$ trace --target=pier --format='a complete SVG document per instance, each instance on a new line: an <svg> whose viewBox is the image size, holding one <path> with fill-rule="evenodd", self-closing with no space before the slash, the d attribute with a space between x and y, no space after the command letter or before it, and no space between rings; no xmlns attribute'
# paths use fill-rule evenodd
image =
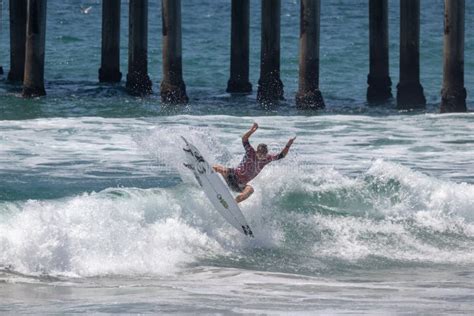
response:
<svg viewBox="0 0 474 316"><path fill-rule="evenodd" d="M368 88L367 89L367 101L371 103L382 103L392 98L391 87L392 83L389 73L389 45L388 22L388 0L369 0L369 73L367 79Z"/></svg>
<svg viewBox="0 0 474 316"><path fill-rule="evenodd" d="M261 20L259 32L251 32L250 25L251 9L250 0L229 0L229 20L228 38L230 49L228 57L228 81L221 88L231 95L242 95L251 94L256 84L256 101L262 104L277 104L282 100L294 99L296 108L307 110L318 110L326 107L319 81L324 82L324 77L320 77L320 70L326 66L320 62L321 33L325 33L325 25L321 25L321 0L299 0L299 25L294 25L295 37L299 38L295 60L298 60L297 73L298 89L294 95L285 95L280 66L281 0L260 0ZM162 103L183 104L189 102L184 76L182 47L188 45L182 39L181 0L130 0L126 9L118 0L103 0L101 4L102 10L100 63L98 67L98 83L122 85L120 39L121 12L128 9L128 66L124 86L130 95L145 97L154 91L149 75L148 62L149 47L148 36L149 2L153 1L161 7L162 37L161 80L159 92ZM0 76L4 72L8 82L22 85L22 96L27 97L46 96L45 83L45 38L55 34L46 34L47 15L47 0L8 0L9 36L0 29L0 40L10 40L10 60L8 70L6 61L0 61ZM444 15L438 23L443 23L443 49L443 79L440 83L441 92L439 112L467 112L464 79L464 44L465 0L444 0ZM420 68L420 22L420 0L398 0L400 5L399 72L399 81L396 87L396 104L398 109L413 109L426 107L426 100ZM369 43L366 103L375 105L388 102L393 99L389 57L389 19L388 0L366 0ZM250 37L258 37L260 45L259 69L250 70ZM252 83L250 77L259 70L259 79L257 83ZM5 9L6 0L0 0L0 12ZM196 36L212 36L212 34L196 34Z"/></svg>
<svg viewBox="0 0 474 316"><path fill-rule="evenodd" d="M3 7L3 3L4 2L0 1L0 40L1 42L2 31L2 27L1 22L2 24ZM1 63L0 64L0 75L3 75L4 71L3 73L3 67Z"/></svg>
<svg viewBox="0 0 474 316"><path fill-rule="evenodd" d="M162 102L175 104L188 102L188 98L186 94L186 89L182 74L182 60L181 25L181 0L162 0L162 16L163 26L162 30L163 40L163 79L160 88L160 93Z"/></svg>
<svg viewBox="0 0 474 316"><path fill-rule="evenodd" d="M319 55L320 33L320 0L302 0L300 8L300 43L299 66L299 84L298 91L296 95L296 105L301 108L320 109L325 107L321 91L319 89Z"/></svg>
<svg viewBox="0 0 474 316"><path fill-rule="evenodd" d="M28 0L27 5L27 21L26 34L25 57L23 84L23 90L22 95L25 97L31 97L42 96L46 94L44 84L45 43L46 29L46 0Z"/></svg>
<svg viewBox="0 0 474 316"><path fill-rule="evenodd" d="M226 92L231 93L250 93L252 90L252 85L249 80L249 39L250 9L250 0L232 0L231 7L231 27L230 74L230 78L228 81Z"/></svg>
<svg viewBox="0 0 474 316"><path fill-rule="evenodd" d="M425 106L426 101L420 79L419 43L420 41L420 0L400 0L400 81L397 86L397 106L402 109L407 109Z"/></svg>
<svg viewBox="0 0 474 316"><path fill-rule="evenodd" d="M111 83L120 82L122 77L120 70L120 21L121 5L120 1L112 0L103 0L102 5L102 36L101 59L101 67L99 70L99 81L106 83L106 82Z"/></svg>
<svg viewBox="0 0 474 316"><path fill-rule="evenodd" d="M466 90L464 86L464 44L465 0L445 0L444 38L444 47L443 80L441 108L441 112L463 112L467 111L466 104Z"/></svg>
<svg viewBox="0 0 474 316"><path fill-rule="evenodd" d="M25 56L26 31L27 11L27 0L10 0L9 3L10 25L10 69L8 73L8 80L14 82L22 82L24 74Z"/></svg>
<svg viewBox="0 0 474 316"><path fill-rule="evenodd" d="M128 56L128 71L126 85L127 89L131 95L140 96L144 96L152 92L152 83L148 75L148 0L129 0L129 33Z"/></svg>
<svg viewBox="0 0 474 316"><path fill-rule="evenodd" d="M257 100L262 103L273 103L284 98L283 84L280 78L280 28L281 0L262 0L261 17L261 39L260 62L260 78L258 82Z"/></svg>

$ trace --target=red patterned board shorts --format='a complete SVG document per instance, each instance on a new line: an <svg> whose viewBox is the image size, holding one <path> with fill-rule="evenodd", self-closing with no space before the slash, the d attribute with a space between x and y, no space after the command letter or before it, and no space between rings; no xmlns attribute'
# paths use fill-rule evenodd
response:
<svg viewBox="0 0 474 316"><path fill-rule="evenodd" d="M244 184L240 184L236 175L234 169L230 168L227 176L225 179L229 187L232 191L238 192L242 192L246 185Z"/></svg>

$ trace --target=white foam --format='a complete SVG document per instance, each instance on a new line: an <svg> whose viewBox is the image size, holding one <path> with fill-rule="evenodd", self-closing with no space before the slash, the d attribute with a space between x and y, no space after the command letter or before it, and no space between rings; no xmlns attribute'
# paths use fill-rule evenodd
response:
<svg viewBox="0 0 474 316"><path fill-rule="evenodd" d="M455 141L471 136L468 125L456 116L442 118L438 116L376 117L336 116L318 117L271 117L241 118L225 116L178 116L143 119L60 118L1 122L0 163L3 172L38 172L38 177L85 177L82 170L113 171L118 165L134 175L159 176L165 174L179 175L187 183L166 189L149 190L126 188L84 194L57 200L0 203L0 264L11 265L19 271L27 273L52 273L82 276L114 274L173 274L184 265L215 256L238 255L254 247L285 249L297 238L301 253L312 253L316 258L335 257L342 260L355 261L375 256L389 259L435 262L473 263L472 251L474 195L473 184L453 179L471 179L473 147ZM255 119L261 127L251 140L254 144L264 142L274 151L280 150L291 135L299 136L288 157L267 167L252 183L256 190L252 198L240 204L256 235L256 240L249 241L224 221L212 207L181 162L181 134L197 145L211 163L235 166L244 154L240 137ZM438 133L440 128L454 131L456 136ZM424 234L438 240L423 240ZM83 160L86 165L75 166L78 160ZM460 238L449 239L452 234ZM58 168L54 163L65 164Z"/></svg>
<svg viewBox="0 0 474 316"><path fill-rule="evenodd" d="M462 242L455 246L446 247L438 244L437 240L424 240L414 233L408 222L392 220L377 221L372 219L362 218L353 218L327 217L316 215L305 221L311 221L323 232L322 239L319 243L315 243L313 248L314 254L322 258L327 257L334 257L351 261L355 261L372 257L386 258L392 260L438 263L472 264L474 260L474 254L468 249L469 245Z"/></svg>
<svg viewBox="0 0 474 316"><path fill-rule="evenodd" d="M380 117L335 115L331 116L300 116L286 117L278 116L266 117L196 116L180 115L141 119L123 118L55 118L0 122L0 164L3 171L23 172L27 170L48 176L73 177L92 177L83 171L113 172L120 168L125 168L136 174L148 175L161 170L153 167L159 157L169 164L178 157L182 142L178 136L183 135L195 143L212 162L236 164L243 153L240 137L251 125L254 120L260 123L260 130L250 139L254 143L266 142L273 151L279 151L290 137L296 135L297 139L287 159L298 159L299 164L311 167L319 165L332 166L337 170L356 174L369 167L373 159L386 159L419 170L426 170L441 179L474 179L474 163L471 158L474 154L472 143L458 143L472 138L472 128L469 120L473 113L469 113L462 116L451 115L447 116L431 115ZM75 163L82 163L81 168L76 168ZM450 132L440 133L440 129Z"/></svg>
<svg viewBox="0 0 474 316"><path fill-rule="evenodd" d="M401 165L377 159L364 175L356 178L344 176L334 169L318 168L311 172L295 167L292 174L287 173L284 166L276 166L263 172L255 183L259 189L250 203L259 203L264 206L263 216L285 225L291 225L305 241L304 247L312 247L314 255L321 259L333 257L354 262L371 257L385 258L392 260L439 263L474 264L474 256L471 251L474 228L471 211L474 207L474 185L465 183L459 184L434 178L412 170ZM289 214L282 214L275 209L279 202L284 200L288 194L296 194L310 201L302 205L315 210L292 208ZM319 200L326 193L337 199L333 205L324 206L329 201ZM373 184L388 186L398 183L386 193L375 188ZM274 240L280 244L284 237ZM323 214L329 210L333 215ZM275 223L271 227L279 229Z"/></svg>
<svg viewBox="0 0 474 316"><path fill-rule="evenodd" d="M474 221L474 215L472 211L474 208L474 185L466 183L454 183L450 181L443 181L412 170L399 164L392 163L381 160L376 160L368 171L368 174L373 176L379 181L383 183L393 180L397 181L401 186L400 190L403 194L404 201L403 202L406 212L415 211L427 211L434 214L460 216L465 219L470 221Z"/></svg>
<svg viewBox="0 0 474 316"><path fill-rule="evenodd" d="M22 212L12 216L5 222L0 223L0 262L10 265L17 271L24 273L41 273L83 276L114 274L166 274L175 272L184 264L192 262L201 255L221 252L220 246L205 233L178 216L177 210L179 206L171 204L171 208L154 218L146 218L146 212L160 212L159 207L166 203L157 199L167 200L166 196L155 195L125 190L125 197L116 197L109 192L88 194L61 201L28 201L22 205Z"/></svg>

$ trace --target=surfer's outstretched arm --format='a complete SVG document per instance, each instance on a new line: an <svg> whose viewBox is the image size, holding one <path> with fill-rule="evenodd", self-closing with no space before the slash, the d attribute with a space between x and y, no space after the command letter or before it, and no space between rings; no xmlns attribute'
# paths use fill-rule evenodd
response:
<svg viewBox="0 0 474 316"><path fill-rule="evenodd" d="M242 136L242 141L245 142L243 143L248 142L249 138L258 128L259 127L257 123L253 123L252 127Z"/></svg>
<svg viewBox="0 0 474 316"><path fill-rule="evenodd" d="M283 150L277 155L276 155L274 160L278 160L284 158L288 153L291 146L296 138L296 135L295 137L290 139L287 143Z"/></svg>

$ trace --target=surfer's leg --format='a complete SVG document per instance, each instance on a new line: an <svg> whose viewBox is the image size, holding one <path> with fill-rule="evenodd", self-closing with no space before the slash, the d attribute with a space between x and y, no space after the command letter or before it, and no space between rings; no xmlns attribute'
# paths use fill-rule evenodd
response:
<svg viewBox="0 0 474 316"><path fill-rule="evenodd" d="M228 176L229 172L229 168L225 167L221 165L217 165L217 164L212 167L214 171L220 173L225 179Z"/></svg>
<svg viewBox="0 0 474 316"><path fill-rule="evenodd" d="M239 203L245 200L253 194L254 190L252 186L248 185L246 185L243 190L240 194L236 196L235 200L238 204Z"/></svg>

